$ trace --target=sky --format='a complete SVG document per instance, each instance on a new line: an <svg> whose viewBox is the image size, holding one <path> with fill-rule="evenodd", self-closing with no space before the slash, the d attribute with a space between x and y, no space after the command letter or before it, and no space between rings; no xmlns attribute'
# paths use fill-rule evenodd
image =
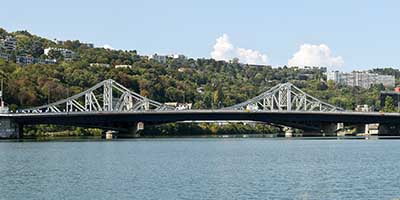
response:
<svg viewBox="0 0 400 200"><path fill-rule="evenodd" d="M128 50L136 50L142 55L159 54L182 54L195 58L213 58L219 60L229 60L236 57L243 63L258 64L266 64L274 66L293 65L301 66L308 65L323 66L344 71L369 69L377 67L389 67L399 68L400 48L400 1L346 0L325 1L317 0L273 0L246 0L241 1L229 0L171 0L167 1L155 0L151 1L123 0L104 1L80 0L57 1L53 0L20 0L1 2L0 26L8 31L27 30L31 33L51 39L78 39L84 42L90 42L100 47Z"/></svg>

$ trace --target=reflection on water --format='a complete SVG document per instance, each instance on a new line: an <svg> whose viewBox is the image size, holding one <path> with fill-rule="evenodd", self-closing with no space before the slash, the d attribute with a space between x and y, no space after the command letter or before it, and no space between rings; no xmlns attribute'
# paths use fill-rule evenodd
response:
<svg viewBox="0 0 400 200"><path fill-rule="evenodd" d="M60 142L0 142L0 199L367 199L394 199L400 197L400 140L328 140L262 139L146 139L107 141L91 139L78 142L64 140Z"/></svg>

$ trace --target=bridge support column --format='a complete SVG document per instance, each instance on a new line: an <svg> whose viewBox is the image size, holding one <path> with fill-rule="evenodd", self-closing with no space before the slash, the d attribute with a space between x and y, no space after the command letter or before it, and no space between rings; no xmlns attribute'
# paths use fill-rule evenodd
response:
<svg viewBox="0 0 400 200"><path fill-rule="evenodd" d="M6 117L2 118L0 118L0 140L1 138L6 139L17 139L22 138L23 134L23 127L22 125L17 123L11 119Z"/></svg>
<svg viewBox="0 0 400 200"><path fill-rule="evenodd" d="M339 124L335 123L323 123L325 124L321 124L321 135L324 136L337 136L337 132Z"/></svg>
<svg viewBox="0 0 400 200"><path fill-rule="evenodd" d="M366 124L365 127L365 135L378 135L379 131L379 124L377 123L373 123L375 124Z"/></svg>
<svg viewBox="0 0 400 200"><path fill-rule="evenodd" d="M129 137L138 138L140 137L140 133L139 131L144 129L144 123L142 122L136 122L138 123L134 123L130 126L128 126L127 131L127 135L125 136Z"/></svg>
<svg viewBox="0 0 400 200"><path fill-rule="evenodd" d="M114 138L115 137L114 133L116 132L114 131L109 130L104 133L105 135L105 139L110 140Z"/></svg>
<svg viewBox="0 0 400 200"><path fill-rule="evenodd" d="M294 128L288 127L284 127L283 130L285 134L285 138L286 136L288 138L293 137L294 130L292 129Z"/></svg>
<svg viewBox="0 0 400 200"><path fill-rule="evenodd" d="M132 126L128 128L128 135L132 137L136 138L140 137L140 132L139 134L136 126Z"/></svg>

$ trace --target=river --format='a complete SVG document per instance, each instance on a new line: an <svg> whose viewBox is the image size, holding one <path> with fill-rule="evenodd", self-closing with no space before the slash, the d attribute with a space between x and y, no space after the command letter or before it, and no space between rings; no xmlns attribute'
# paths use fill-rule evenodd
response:
<svg viewBox="0 0 400 200"><path fill-rule="evenodd" d="M97 140L74 140L68 141L26 142L0 141L0 199L172 199L308 199L400 199L400 140L309 140L287 139L220 139L215 138L199 139L140 139L107 141Z"/></svg>

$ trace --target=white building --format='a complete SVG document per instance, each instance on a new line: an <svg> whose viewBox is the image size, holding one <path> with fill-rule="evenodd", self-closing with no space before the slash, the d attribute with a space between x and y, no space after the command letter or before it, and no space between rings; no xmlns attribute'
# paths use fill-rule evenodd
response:
<svg viewBox="0 0 400 200"><path fill-rule="evenodd" d="M111 65L106 63L90 63L90 66L93 67L103 67L107 68L111 67Z"/></svg>
<svg viewBox="0 0 400 200"><path fill-rule="evenodd" d="M153 55L152 55L148 58L154 60L160 63L165 64L167 61L168 56L155 54Z"/></svg>
<svg viewBox="0 0 400 200"><path fill-rule="evenodd" d="M132 68L132 65L115 65L115 68Z"/></svg>
<svg viewBox="0 0 400 200"><path fill-rule="evenodd" d="M374 111L372 109L372 107L371 107L366 104L362 105L357 105L355 109L355 111L360 112L370 112Z"/></svg>
<svg viewBox="0 0 400 200"><path fill-rule="evenodd" d="M165 105L169 106L177 108L175 109L177 110L188 110L192 109L192 103L185 103L171 102L166 102Z"/></svg>
<svg viewBox="0 0 400 200"><path fill-rule="evenodd" d="M346 73L337 71L327 72L327 80L331 80L335 82L337 84L341 84L354 87L355 86L361 87L364 88L369 88L373 85L378 84L382 84L386 87L394 87L395 85L395 77L391 75L381 75L373 73L371 73L363 71L355 71L350 73Z"/></svg>
<svg viewBox="0 0 400 200"><path fill-rule="evenodd" d="M181 54L174 54L171 56L174 60L175 59L182 61L186 60L187 58L185 55Z"/></svg>

